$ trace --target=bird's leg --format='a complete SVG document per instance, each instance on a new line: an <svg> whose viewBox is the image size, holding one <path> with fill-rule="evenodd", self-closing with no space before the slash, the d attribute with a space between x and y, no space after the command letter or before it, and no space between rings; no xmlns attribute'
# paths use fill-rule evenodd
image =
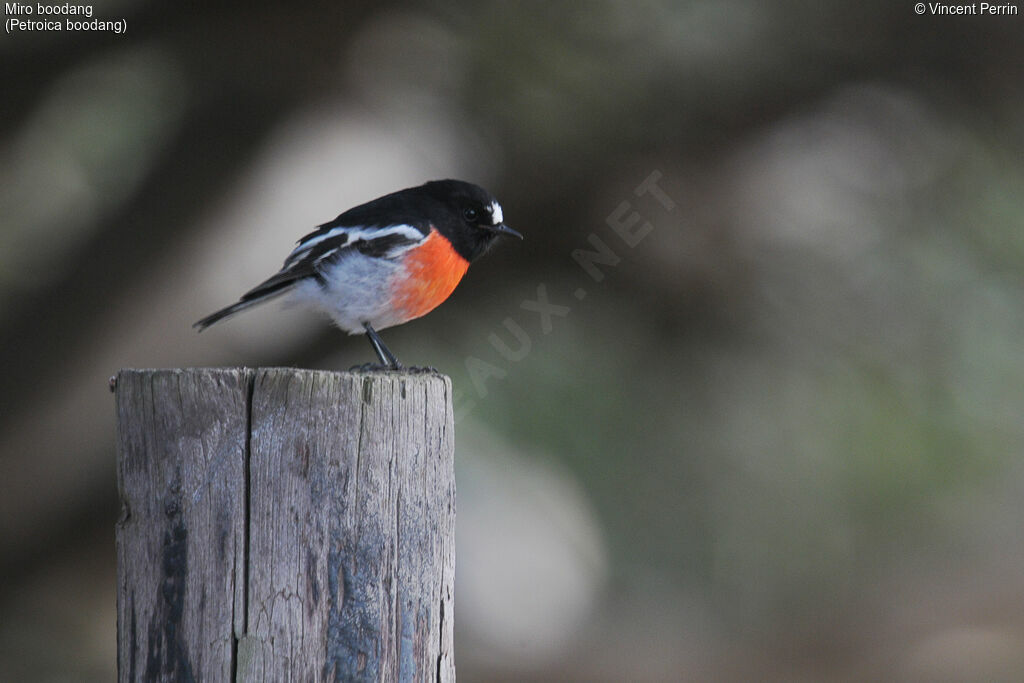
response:
<svg viewBox="0 0 1024 683"><path fill-rule="evenodd" d="M402 367L394 355L385 345L378 334L368 322L364 322L363 326L366 331L366 334L380 361L382 366L391 369L398 369Z"/></svg>

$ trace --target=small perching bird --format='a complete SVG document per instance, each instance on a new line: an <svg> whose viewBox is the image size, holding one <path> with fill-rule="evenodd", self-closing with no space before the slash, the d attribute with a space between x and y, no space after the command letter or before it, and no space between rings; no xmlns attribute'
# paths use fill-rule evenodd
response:
<svg viewBox="0 0 1024 683"><path fill-rule="evenodd" d="M423 316L445 301L459 283L470 263L485 252L501 234L522 238L521 234L505 225L501 206L491 194L477 185L456 180L440 180L395 192L355 207L301 238L279 272L243 295L239 301L194 323L200 331L219 321L248 308L290 292L294 301L307 304L328 314L341 329L350 334L366 334L383 367L396 369L402 366L380 338L377 331Z"/></svg>

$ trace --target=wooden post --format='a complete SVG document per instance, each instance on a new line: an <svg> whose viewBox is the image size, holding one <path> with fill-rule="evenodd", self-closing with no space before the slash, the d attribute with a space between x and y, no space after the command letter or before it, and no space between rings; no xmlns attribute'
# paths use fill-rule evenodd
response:
<svg viewBox="0 0 1024 683"><path fill-rule="evenodd" d="M386 373L354 374L276 368L254 369L122 370L116 384L119 441L118 478L123 510L117 526L118 580L118 665L120 681L454 681L452 610L454 563L453 417L450 379L434 374Z"/></svg>

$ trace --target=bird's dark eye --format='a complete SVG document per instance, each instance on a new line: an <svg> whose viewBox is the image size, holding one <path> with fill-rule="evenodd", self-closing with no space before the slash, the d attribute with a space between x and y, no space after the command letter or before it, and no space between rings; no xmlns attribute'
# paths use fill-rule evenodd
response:
<svg viewBox="0 0 1024 683"><path fill-rule="evenodd" d="M468 208L463 211L464 218L468 221L472 222L476 220L478 216L478 212L472 208Z"/></svg>

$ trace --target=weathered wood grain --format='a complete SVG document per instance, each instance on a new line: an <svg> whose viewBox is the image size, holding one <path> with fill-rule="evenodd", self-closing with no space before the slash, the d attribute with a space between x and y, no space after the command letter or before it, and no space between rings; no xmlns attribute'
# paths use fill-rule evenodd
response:
<svg viewBox="0 0 1024 683"><path fill-rule="evenodd" d="M455 676L452 643L454 544L453 414L449 379L433 374L339 373L278 369L121 371L117 385L120 444L119 477L125 512L118 526L119 584L119 672L121 680L351 681L453 681Z"/></svg>
<svg viewBox="0 0 1024 683"><path fill-rule="evenodd" d="M118 481L123 510L116 529L118 561L118 655L120 680L227 681L232 680L233 623L242 604L240 573L243 565L245 510L244 482L248 427L247 406L252 372L243 370L202 371L160 370L152 371L121 371L116 384L119 440Z"/></svg>

